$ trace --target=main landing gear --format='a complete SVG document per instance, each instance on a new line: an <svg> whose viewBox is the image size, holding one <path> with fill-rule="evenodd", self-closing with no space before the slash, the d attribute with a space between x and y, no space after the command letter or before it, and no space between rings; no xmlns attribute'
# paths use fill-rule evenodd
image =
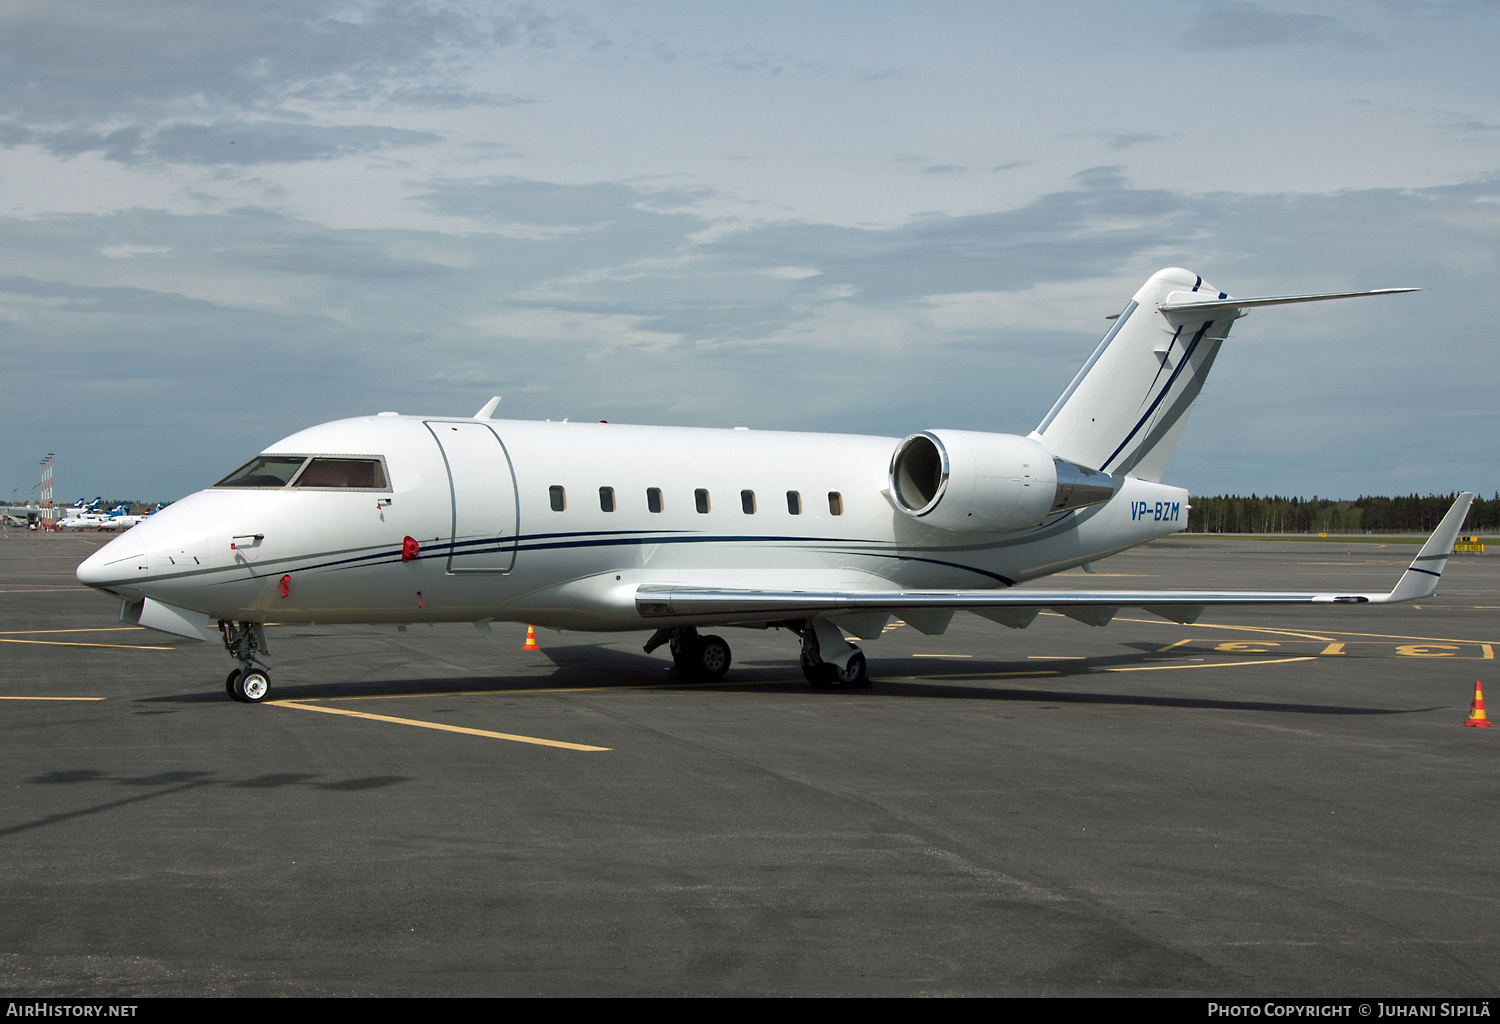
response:
<svg viewBox="0 0 1500 1024"><path fill-rule="evenodd" d="M800 657L802 671L809 684L815 688L824 689L828 688L867 689L872 685L869 678L866 657L860 649L844 640L842 630L824 620L818 619L803 624L801 631L802 643Z"/></svg>
<svg viewBox="0 0 1500 1024"><path fill-rule="evenodd" d="M845 641L842 630L825 620L778 623L796 631L801 638L800 664L805 678L815 688L865 689L871 687L865 655L859 648ZM724 677L731 665L731 649L723 638L715 635L701 636L695 627L659 628L643 648L648 654L669 643L679 680L688 681L718 680Z"/></svg>
<svg viewBox="0 0 1500 1024"><path fill-rule="evenodd" d="M658 630L645 645L645 652L649 654L664 644L669 644L679 679L716 681L723 678L730 668L732 657L729 645L723 638L715 635L701 636L694 626Z"/></svg>
<svg viewBox="0 0 1500 1024"><path fill-rule="evenodd" d="M220 620L219 625L226 649L238 664L225 680L226 692L232 700L249 703L259 703L267 697L270 687L270 675L258 655L268 652L263 625L258 623L239 623Z"/></svg>

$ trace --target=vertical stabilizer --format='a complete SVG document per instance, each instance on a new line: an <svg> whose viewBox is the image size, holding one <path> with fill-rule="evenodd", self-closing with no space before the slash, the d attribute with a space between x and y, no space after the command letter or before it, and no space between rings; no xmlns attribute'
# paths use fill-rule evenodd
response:
<svg viewBox="0 0 1500 1024"><path fill-rule="evenodd" d="M1147 481L1159 481L1221 344L1238 311L1231 309L1163 313L1159 305L1228 298L1190 271L1168 267L1152 276L1118 317L1097 348L1032 435L1058 458L1112 474L1127 473Z"/></svg>

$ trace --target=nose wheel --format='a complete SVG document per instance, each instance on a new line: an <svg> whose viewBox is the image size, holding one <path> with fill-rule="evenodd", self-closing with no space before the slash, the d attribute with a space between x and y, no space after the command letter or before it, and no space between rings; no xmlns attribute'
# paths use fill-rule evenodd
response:
<svg viewBox="0 0 1500 1024"><path fill-rule="evenodd" d="M259 667L246 670L237 669L231 672L226 682L226 690L231 699L246 703L259 703L268 696L270 685L269 673Z"/></svg>
<svg viewBox="0 0 1500 1024"><path fill-rule="evenodd" d="M263 625L258 623L237 623L220 621L219 625L226 649L239 665L225 679L226 694L233 700L246 703L259 703L267 698L270 687L269 672L260 665L259 654L268 652Z"/></svg>

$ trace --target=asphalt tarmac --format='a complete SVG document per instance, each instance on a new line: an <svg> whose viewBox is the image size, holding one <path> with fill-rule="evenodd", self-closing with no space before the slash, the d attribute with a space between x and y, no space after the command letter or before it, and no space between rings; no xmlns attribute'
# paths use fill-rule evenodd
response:
<svg viewBox="0 0 1500 1024"><path fill-rule="evenodd" d="M540 652L522 652L524 626L497 624L498 649L469 626L269 628L275 704L239 705L224 696L225 651L123 625L115 601L77 586L72 569L102 539L8 530L0 535L0 987L4 996L343 995L1493 995L1500 987L1500 729L1463 728L1476 678L1489 684L1499 719L1500 557L1454 557L1436 598L1413 606L1211 611L1190 627L1128 609L1102 630L1047 613L1022 632L961 613L941 638L896 625L865 647L876 686L861 692L813 691L801 680L791 634L727 629L735 665L722 685L680 685L640 635L539 633ZM1053 579L1050 585L1387 590L1416 546L1173 539Z"/></svg>

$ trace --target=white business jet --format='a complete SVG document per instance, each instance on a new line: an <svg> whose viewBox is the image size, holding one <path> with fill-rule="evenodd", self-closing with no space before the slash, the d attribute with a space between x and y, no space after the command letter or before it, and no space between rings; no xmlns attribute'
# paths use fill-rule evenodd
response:
<svg viewBox="0 0 1500 1024"><path fill-rule="evenodd" d="M102 502L102 495L90 502L80 499L66 509L63 518L57 521L56 528L60 530L79 529L99 529L108 517L106 513L100 512L98 507Z"/></svg>
<svg viewBox="0 0 1500 1024"><path fill-rule="evenodd" d="M801 669L814 686L868 686L866 658L845 636L876 639L893 615L926 634L941 634L959 609L1022 629L1044 608L1102 626L1124 606L1190 624L1209 606L1253 604L1360 605L1431 596L1473 496L1464 492L1391 592L1380 594L1045 590L1014 586L1116 553L1185 527L1189 493L1159 481L1232 321L1256 307L1414 289L1232 300L1189 271L1167 268L1141 287L1037 429L1027 436L936 429L898 438L761 431L492 420L498 397L472 418L383 414L316 425L275 444L209 488L178 501L98 550L76 570L81 582L122 598L122 619L193 639L222 640L236 664L225 685L234 699L257 703L269 694L264 622L410 624L469 620L493 643L489 622L504 620L577 630L651 630L647 652L668 644L681 678L720 679L731 665L730 645L703 627L786 627L801 637Z"/></svg>
<svg viewBox="0 0 1500 1024"><path fill-rule="evenodd" d="M135 514L130 513L128 504L120 503L108 512L105 528L120 530L133 528L146 520L153 513Z"/></svg>

